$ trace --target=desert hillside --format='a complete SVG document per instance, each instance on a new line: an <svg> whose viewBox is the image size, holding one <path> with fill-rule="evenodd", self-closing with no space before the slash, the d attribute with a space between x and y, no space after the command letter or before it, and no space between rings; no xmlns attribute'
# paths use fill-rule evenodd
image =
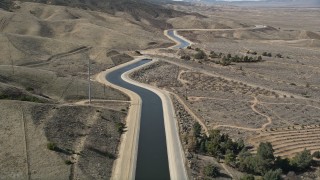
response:
<svg viewBox="0 0 320 180"><path fill-rule="evenodd" d="M172 43L162 35L162 28L166 26L165 22L167 18L185 15L182 13L148 3L125 1L80 1L74 1L67 4L63 1L41 1L42 3L11 1L0 1L0 98L1 109L0 122L0 137L6 141L0 140L0 177L7 179L76 179L80 177L88 179L103 179L110 178L114 160L117 158L117 150L121 134L125 125L125 119L130 102L128 97L120 92L96 82L93 75L106 69L132 60L134 55L139 55L135 50L168 46ZM88 64L90 60L92 104L88 106Z"/></svg>

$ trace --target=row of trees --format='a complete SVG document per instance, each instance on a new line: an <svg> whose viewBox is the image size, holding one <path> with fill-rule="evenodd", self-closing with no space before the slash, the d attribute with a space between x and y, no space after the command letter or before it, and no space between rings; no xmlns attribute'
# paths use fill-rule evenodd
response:
<svg viewBox="0 0 320 180"><path fill-rule="evenodd" d="M232 62L239 63L245 63L258 62L262 61L262 56L239 56L237 55L233 56L230 54L224 55L226 54L221 53L217 53L213 51L211 51L209 56L214 63L223 65L224 66L230 65ZM202 50L198 48L196 48L195 51L198 51L192 56L196 59L201 60L208 60L208 57L206 53ZM182 55L180 59L189 60L192 58L188 55ZM216 58L218 58L221 60L212 60Z"/></svg>
<svg viewBox="0 0 320 180"><path fill-rule="evenodd" d="M262 57L261 56L255 57L249 56L251 57L247 56L240 56L236 55L233 57L232 58L231 54L226 55L228 56L223 56L221 60L222 61L216 61L217 64L220 64L224 66L230 65L232 62L241 63L247 63L258 62L262 61Z"/></svg>
<svg viewBox="0 0 320 180"><path fill-rule="evenodd" d="M272 53L268 52L264 52L260 55L268 57L272 57ZM258 53L255 51L247 51L247 54L257 55ZM279 53L278 53L274 56L277 58L283 58L283 56Z"/></svg>
<svg viewBox="0 0 320 180"><path fill-rule="evenodd" d="M226 134L221 134L219 130L211 130L208 137L201 133L201 127L199 123L195 123L193 127L195 141L193 148L189 150L202 154L212 156L218 159L224 159L225 163L243 172L251 174L263 176L262 177L267 180L272 179L276 180L280 179L282 173L285 173L291 171L302 172L310 168L313 162L313 158L309 150L305 150L299 153L294 157L290 159L287 158L275 157L273 148L271 143L267 142L262 142L259 146L256 154L252 154L244 144L243 140L234 141ZM320 156L320 152L312 154L315 156ZM251 175L247 175L246 179L250 179Z"/></svg>

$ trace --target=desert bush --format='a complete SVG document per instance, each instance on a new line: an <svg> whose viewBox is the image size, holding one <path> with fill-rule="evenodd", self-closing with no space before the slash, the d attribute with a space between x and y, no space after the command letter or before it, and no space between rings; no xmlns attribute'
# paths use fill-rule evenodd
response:
<svg viewBox="0 0 320 180"><path fill-rule="evenodd" d="M204 175L208 176L209 177L214 177L212 178L219 176L220 173L218 168L216 166L212 165L207 165L209 166L204 167Z"/></svg>
<svg viewBox="0 0 320 180"><path fill-rule="evenodd" d="M263 176L263 180L279 180L283 179L281 177L282 172L281 169L277 169L275 170L271 170L264 174L266 175Z"/></svg>
<svg viewBox="0 0 320 180"><path fill-rule="evenodd" d="M224 56L223 57L220 62L221 65L226 66L230 65L231 64L231 60Z"/></svg>
<svg viewBox="0 0 320 180"><path fill-rule="evenodd" d="M194 56L195 59L204 59L206 56L206 54L201 50L199 50Z"/></svg>
<svg viewBox="0 0 320 180"><path fill-rule="evenodd" d="M57 148L56 144L52 142L48 142L47 144L47 148L50 150L54 151L58 149Z"/></svg>
<svg viewBox="0 0 320 180"><path fill-rule="evenodd" d="M65 160L65 164L68 165L74 164L73 163L73 162L69 160Z"/></svg>
<svg viewBox="0 0 320 180"><path fill-rule="evenodd" d="M225 159L225 163L234 167L235 165L236 156L234 152L232 150L228 149L227 149L224 159Z"/></svg>
<svg viewBox="0 0 320 180"><path fill-rule="evenodd" d="M263 56L273 57L272 56L272 54L267 52L263 52L262 55Z"/></svg>
<svg viewBox="0 0 320 180"><path fill-rule="evenodd" d="M136 50L135 53L139 55L142 55L140 51Z"/></svg>
<svg viewBox="0 0 320 180"><path fill-rule="evenodd" d="M26 90L29 91L33 91L35 90L31 87L27 87Z"/></svg>
<svg viewBox="0 0 320 180"><path fill-rule="evenodd" d="M296 156L292 158L290 164L294 167L299 171L302 171L309 168L311 166L312 162L312 156L310 152L310 151L305 149L305 150L301 152L296 154Z"/></svg>
<svg viewBox="0 0 320 180"><path fill-rule="evenodd" d="M319 159L320 157L320 151L316 151L311 155L314 157Z"/></svg>
<svg viewBox="0 0 320 180"><path fill-rule="evenodd" d="M195 122L193 126L193 132L195 137L199 137L201 134L201 125L197 122Z"/></svg>
<svg viewBox="0 0 320 180"><path fill-rule="evenodd" d="M218 57L218 53L217 55L214 51L211 51L209 57L213 58L217 58Z"/></svg>
<svg viewBox="0 0 320 180"><path fill-rule="evenodd" d="M250 174L246 174L244 175L239 179L242 180L255 180L254 176Z"/></svg>
<svg viewBox="0 0 320 180"><path fill-rule="evenodd" d="M125 124L121 122L117 122L119 123L116 123L116 127L117 131L121 134L124 132Z"/></svg>
<svg viewBox="0 0 320 180"><path fill-rule="evenodd" d="M183 55L179 58L186 60L190 60L192 58L188 55Z"/></svg>

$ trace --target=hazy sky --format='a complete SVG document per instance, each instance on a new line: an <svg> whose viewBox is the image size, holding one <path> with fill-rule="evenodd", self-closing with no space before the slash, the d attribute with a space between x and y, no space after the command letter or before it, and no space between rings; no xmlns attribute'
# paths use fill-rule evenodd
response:
<svg viewBox="0 0 320 180"><path fill-rule="evenodd" d="M247 0L217 0L220 1L249 1ZM252 1L262 1L260 0L249 0Z"/></svg>

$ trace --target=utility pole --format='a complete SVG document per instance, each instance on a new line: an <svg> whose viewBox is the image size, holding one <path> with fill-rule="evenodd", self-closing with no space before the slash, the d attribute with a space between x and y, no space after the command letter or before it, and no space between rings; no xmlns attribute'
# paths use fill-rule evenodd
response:
<svg viewBox="0 0 320 180"><path fill-rule="evenodd" d="M88 89L89 103L90 105L91 103L91 86L90 71L90 57L88 57L88 81L89 85Z"/></svg>
<svg viewBox="0 0 320 180"><path fill-rule="evenodd" d="M185 89L185 99L188 100L187 93L187 86Z"/></svg>
<svg viewBox="0 0 320 180"><path fill-rule="evenodd" d="M88 92L89 104L91 104L91 81L90 77L91 73L91 67L90 58L88 54L85 54L85 55L88 59L88 85L89 83ZM103 51L102 49L99 54L98 52L98 55L92 60L95 60Z"/></svg>

